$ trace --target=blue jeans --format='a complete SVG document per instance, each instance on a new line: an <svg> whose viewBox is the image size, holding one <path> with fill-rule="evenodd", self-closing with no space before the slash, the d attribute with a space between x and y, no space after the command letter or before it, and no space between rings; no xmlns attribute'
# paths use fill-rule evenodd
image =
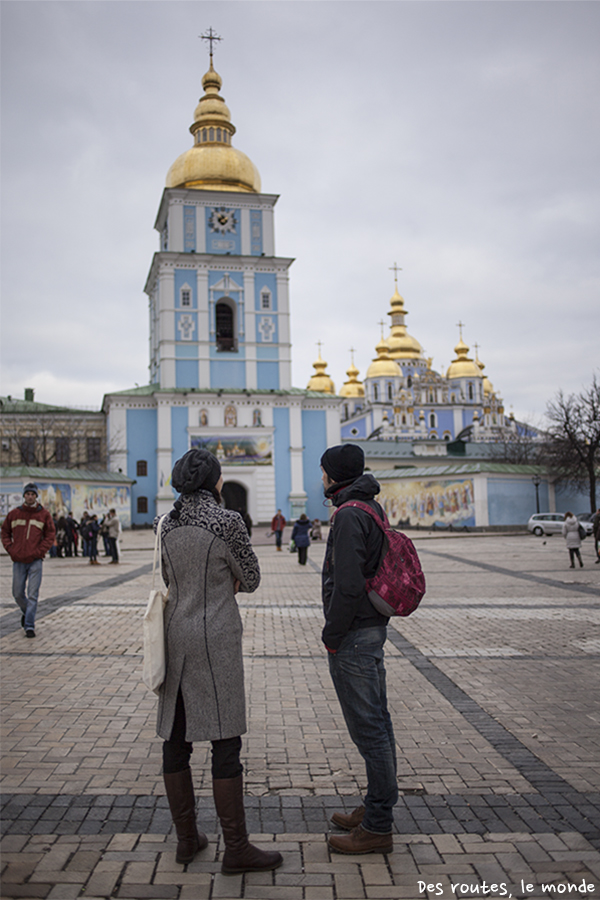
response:
<svg viewBox="0 0 600 900"><path fill-rule="evenodd" d="M30 563L13 562L13 596L25 617L24 630L34 630L38 598L42 575L42 560L38 559Z"/></svg>
<svg viewBox="0 0 600 900"><path fill-rule="evenodd" d="M387 706L386 681L383 646L386 639L386 627L369 627L351 632L345 637L336 654L328 654L331 675L350 736L366 764L368 787L364 803L365 813L362 825L365 830L378 834L389 834L393 827L393 809L398 799L396 749L392 723Z"/></svg>

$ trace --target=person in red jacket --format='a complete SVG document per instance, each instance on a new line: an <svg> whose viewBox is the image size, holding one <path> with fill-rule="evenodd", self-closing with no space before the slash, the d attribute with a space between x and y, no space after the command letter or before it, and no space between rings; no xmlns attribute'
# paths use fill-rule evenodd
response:
<svg viewBox="0 0 600 900"><path fill-rule="evenodd" d="M35 638L35 620L38 598L42 575L42 561L54 542L56 530L50 512L39 504L37 484L29 483L23 489L24 504L10 512L3 522L1 530L1 541L13 562L13 596L22 611L21 623L27 638Z"/></svg>
<svg viewBox="0 0 600 900"><path fill-rule="evenodd" d="M282 551L282 539L283 531L286 525L286 520L279 508L276 514L273 518L271 524L271 533L275 533L276 545L278 551Z"/></svg>

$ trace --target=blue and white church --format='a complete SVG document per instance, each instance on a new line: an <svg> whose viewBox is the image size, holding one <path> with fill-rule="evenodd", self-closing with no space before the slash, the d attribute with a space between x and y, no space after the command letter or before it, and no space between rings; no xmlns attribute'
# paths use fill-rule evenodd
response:
<svg viewBox="0 0 600 900"><path fill-rule="evenodd" d="M204 94L197 105L190 130L194 143L170 167L155 224L160 240L144 287L149 299L150 353L150 384L104 396L112 469L132 477L132 523L141 527L171 508L174 496L169 479L174 462L192 446L205 446L221 460L225 482L223 493L228 507L248 511L254 522L267 522L279 507L289 520L304 512L311 518L324 517L319 461L326 447L340 440L340 398L327 390L293 388L291 382L289 272L293 259L275 256L275 194L262 193L260 176L252 161L232 144L235 128L221 92L222 80L215 70L211 52L209 69L202 79Z"/></svg>

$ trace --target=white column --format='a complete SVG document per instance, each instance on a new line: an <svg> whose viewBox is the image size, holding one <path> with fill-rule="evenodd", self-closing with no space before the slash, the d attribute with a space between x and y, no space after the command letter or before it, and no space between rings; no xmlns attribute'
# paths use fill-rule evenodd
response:
<svg viewBox="0 0 600 900"><path fill-rule="evenodd" d="M161 515L169 511L173 502L173 494L168 480L172 470L171 421L171 410L170 399L162 398L159 394L157 413L157 493L156 497L157 509L157 514Z"/></svg>
<svg viewBox="0 0 600 900"><path fill-rule="evenodd" d="M453 409L454 431L454 438L456 438L463 428L463 412L462 407L456 407Z"/></svg>
<svg viewBox="0 0 600 900"><path fill-rule="evenodd" d="M257 388L257 362L256 339L256 320L255 275L254 271L245 271L243 280L244 300L244 318L246 362L246 387L251 390Z"/></svg>
<svg viewBox="0 0 600 900"><path fill-rule="evenodd" d="M115 472L120 470L127 475L127 409L122 405L117 406L111 405L109 409L107 424L107 437L109 465L109 470Z"/></svg>
<svg viewBox="0 0 600 900"><path fill-rule="evenodd" d="M169 206L168 219L169 247L170 251L179 252L184 252L183 203L171 202Z"/></svg>
<svg viewBox="0 0 600 900"><path fill-rule="evenodd" d="M292 405L290 409L290 452L291 474L291 491L289 496L291 507L291 514L293 519L305 511L307 497L303 483L303 446L301 405Z"/></svg>
<svg viewBox="0 0 600 900"><path fill-rule="evenodd" d="M278 272L277 277L277 298L278 320L280 389L287 390L292 386L291 372L291 351L290 328L289 297L289 280L287 272Z"/></svg>
<svg viewBox="0 0 600 900"><path fill-rule="evenodd" d="M487 478L487 474L478 474L473 477L474 498L475 512L475 525L481 527L489 526L489 512L488 501Z"/></svg>
<svg viewBox="0 0 600 900"><path fill-rule="evenodd" d="M336 408L328 407L326 411L326 434L327 446L329 447L337 445L341 442L341 429L340 420L341 400L340 403Z"/></svg>
<svg viewBox="0 0 600 900"><path fill-rule="evenodd" d="M199 204L196 208L196 253L206 253L206 218L205 207Z"/></svg>
<svg viewBox="0 0 600 900"><path fill-rule="evenodd" d="M265 256L275 256L274 229L274 211L272 207L262 209L263 252Z"/></svg>
<svg viewBox="0 0 600 900"><path fill-rule="evenodd" d="M175 387L175 352L174 348L175 336L175 322L174 271L170 268L162 268L159 274L159 342L160 370L160 385L164 388Z"/></svg>
<svg viewBox="0 0 600 900"><path fill-rule="evenodd" d="M209 304L208 271L204 270L197 270L197 279L198 317L198 344L199 366L199 388L210 388L210 345Z"/></svg>

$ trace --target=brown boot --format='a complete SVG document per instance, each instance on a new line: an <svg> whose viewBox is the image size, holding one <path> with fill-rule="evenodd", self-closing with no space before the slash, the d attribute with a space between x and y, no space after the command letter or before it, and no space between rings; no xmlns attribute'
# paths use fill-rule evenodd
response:
<svg viewBox="0 0 600 900"><path fill-rule="evenodd" d="M279 867L283 861L281 854L275 851L262 851L249 843L245 821L243 790L243 775L228 779L213 779L213 793L216 810L222 827L225 847L221 870L223 874L229 875L255 871L267 871Z"/></svg>
<svg viewBox="0 0 600 900"><path fill-rule="evenodd" d="M351 814L335 813L331 816L331 822L338 827L347 831L351 831L362 823L365 811L365 806L360 806L354 810Z"/></svg>
<svg viewBox="0 0 600 900"><path fill-rule="evenodd" d="M393 838L392 834L375 834L364 830L360 824L347 835L330 835L328 839L328 843L331 850L338 853L349 854L384 853L389 853L393 851Z"/></svg>
<svg viewBox="0 0 600 900"><path fill-rule="evenodd" d="M176 856L176 863L187 864L193 861L196 854L208 845L208 840L205 834L198 832L196 823L195 802L191 772L190 767L180 772L163 775L168 801L178 840Z"/></svg>

